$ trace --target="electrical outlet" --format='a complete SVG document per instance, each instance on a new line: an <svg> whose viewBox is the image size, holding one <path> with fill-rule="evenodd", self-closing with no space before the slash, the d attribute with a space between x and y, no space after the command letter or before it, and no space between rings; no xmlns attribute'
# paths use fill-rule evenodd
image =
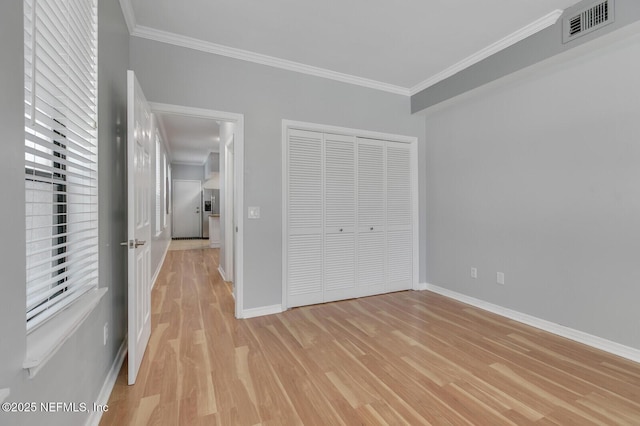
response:
<svg viewBox="0 0 640 426"><path fill-rule="evenodd" d="M106 345L108 340L109 332L108 322L107 321L104 325L103 332L103 345Z"/></svg>
<svg viewBox="0 0 640 426"><path fill-rule="evenodd" d="M472 279L477 279L478 275L478 273L477 268L473 267L471 267L471 272L470 274Z"/></svg>
<svg viewBox="0 0 640 426"><path fill-rule="evenodd" d="M505 283L505 276L503 272L497 272L497 284L504 285Z"/></svg>

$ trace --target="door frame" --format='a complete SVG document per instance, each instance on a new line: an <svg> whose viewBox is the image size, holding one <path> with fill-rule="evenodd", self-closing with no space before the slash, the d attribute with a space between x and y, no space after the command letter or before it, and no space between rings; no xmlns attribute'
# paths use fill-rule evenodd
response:
<svg viewBox="0 0 640 426"><path fill-rule="evenodd" d="M287 190L288 180L287 166L288 162L287 150L288 134L289 130L293 129L311 131L387 141L406 143L410 145L412 169L411 174L412 193L413 259L413 269L412 274L413 290L419 290L419 217L418 138L413 136L409 136L336 126L282 119L282 138L281 142L282 162L282 269L282 311L288 309L287 255L288 251L288 237L287 233L288 223L287 207L288 203L288 194Z"/></svg>
<svg viewBox="0 0 640 426"><path fill-rule="evenodd" d="M244 199L244 118L243 114L169 104L149 102L152 112L163 113L230 122L234 123L234 186L235 190L234 205L234 221L237 227L236 236L236 243L234 247L235 275L234 285L235 313L235 318L244 318L243 303L243 279L244 263L243 259L244 223L243 207Z"/></svg>
<svg viewBox="0 0 640 426"><path fill-rule="evenodd" d="M204 213L202 210L202 181L198 180L188 179L172 179L171 183L172 189L172 198L171 202L173 206L172 222L171 229L171 237L175 239L175 225L176 221L175 208L175 199L177 191L175 191L175 182L193 182L198 184L199 188L200 199L199 204L200 215L198 219L198 237L202 238L203 232L203 220L202 220Z"/></svg>

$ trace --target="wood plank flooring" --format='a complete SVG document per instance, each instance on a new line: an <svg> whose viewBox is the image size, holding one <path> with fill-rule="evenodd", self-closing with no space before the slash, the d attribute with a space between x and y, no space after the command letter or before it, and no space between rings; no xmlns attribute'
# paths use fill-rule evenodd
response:
<svg viewBox="0 0 640 426"><path fill-rule="evenodd" d="M127 386L124 365L109 401L109 411L103 415L101 425L376 425L380 424L485 425L640 425L640 365L425 291L411 291L294 309L278 315L235 321L230 287L218 277L218 249L169 251L152 296L153 312L151 339L135 386Z"/></svg>

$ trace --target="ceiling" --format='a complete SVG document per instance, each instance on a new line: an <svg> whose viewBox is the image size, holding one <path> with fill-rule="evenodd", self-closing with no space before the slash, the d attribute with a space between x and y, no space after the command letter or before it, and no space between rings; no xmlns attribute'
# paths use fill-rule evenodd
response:
<svg viewBox="0 0 640 426"><path fill-rule="evenodd" d="M568 8L580 0L421 0L320 0L122 0L129 1L137 30L152 29L211 43L224 48L236 49L360 78L409 89L414 87L479 51L530 24L555 10Z"/></svg>
<svg viewBox="0 0 640 426"><path fill-rule="evenodd" d="M173 163L195 164L202 165L210 152L219 152L219 131L220 127L218 122L214 120L164 113L155 113L160 128L165 138L170 152L169 155Z"/></svg>
<svg viewBox="0 0 640 426"><path fill-rule="evenodd" d="M553 12L577 4L577 0L384 0L120 0L131 34L167 42L186 40L208 46L208 51L238 58L408 95L416 92L492 53L491 48L496 45L504 47L503 39L513 40L512 35L543 29L537 21ZM216 121L177 116L165 115L160 117L170 146L172 162L203 163L208 153L219 148L213 143L219 131Z"/></svg>

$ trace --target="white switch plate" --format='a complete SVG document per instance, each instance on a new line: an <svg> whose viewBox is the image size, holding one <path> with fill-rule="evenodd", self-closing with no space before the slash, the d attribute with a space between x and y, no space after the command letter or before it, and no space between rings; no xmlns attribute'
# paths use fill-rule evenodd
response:
<svg viewBox="0 0 640 426"><path fill-rule="evenodd" d="M505 285L505 276L503 272L497 272L497 284Z"/></svg>
<svg viewBox="0 0 640 426"><path fill-rule="evenodd" d="M477 268L473 267L471 267L471 274L470 272L471 278L477 279L478 275L478 273Z"/></svg>
<svg viewBox="0 0 640 426"><path fill-rule="evenodd" d="M255 206L253 207L248 207L248 219L259 219L260 217L260 207Z"/></svg>

